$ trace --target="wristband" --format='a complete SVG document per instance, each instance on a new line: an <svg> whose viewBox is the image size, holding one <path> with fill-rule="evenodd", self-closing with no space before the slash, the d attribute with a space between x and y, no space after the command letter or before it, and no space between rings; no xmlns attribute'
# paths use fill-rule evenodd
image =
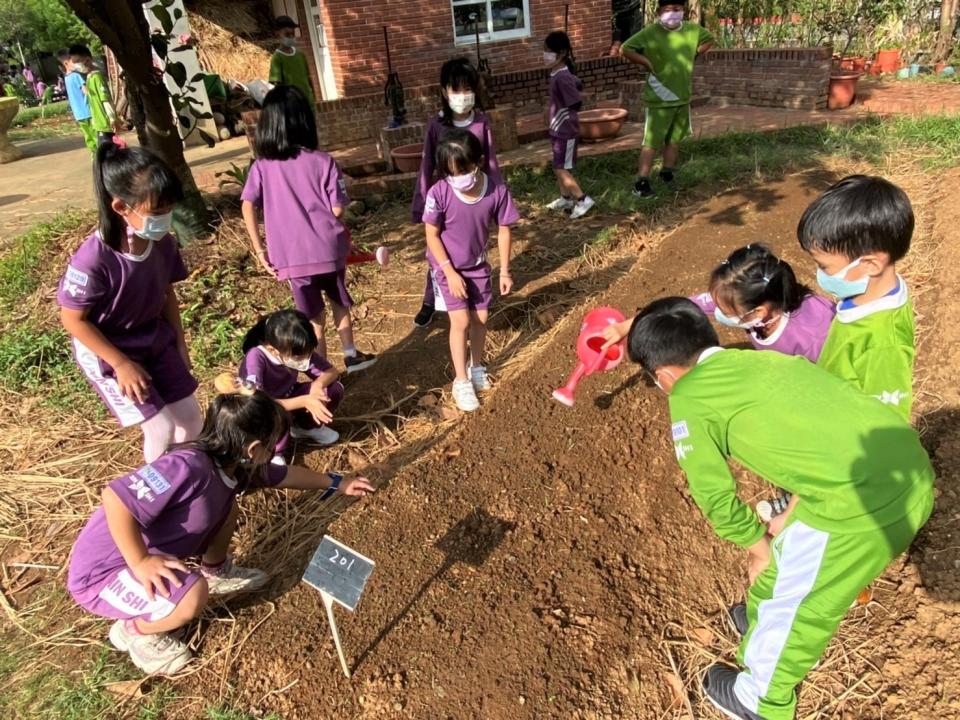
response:
<svg viewBox="0 0 960 720"><path fill-rule="evenodd" d="M331 480L331 485L325 490L320 499L324 500L330 497L337 492L343 479L343 476L339 474L330 472L331 473L326 473Z"/></svg>

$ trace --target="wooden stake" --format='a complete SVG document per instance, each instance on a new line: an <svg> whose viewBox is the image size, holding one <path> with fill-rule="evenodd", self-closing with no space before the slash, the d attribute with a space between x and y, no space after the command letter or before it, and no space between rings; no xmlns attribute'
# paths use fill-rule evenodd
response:
<svg viewBox="0 0 960 720"><path fill-rule="evenodd" d="M348 679L352 677L344 655L333 611L333 598L324 591L320 591L323 604L325 608L335 644L339 657L343 672Z"/></svg>

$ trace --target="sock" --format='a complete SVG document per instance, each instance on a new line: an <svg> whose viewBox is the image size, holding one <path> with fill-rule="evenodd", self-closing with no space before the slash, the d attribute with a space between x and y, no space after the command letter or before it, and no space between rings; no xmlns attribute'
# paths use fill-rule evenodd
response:
<svg viewBox="0 0 960 720"><path fill-rule="evenodd" d="M663 168L660 172L660 176L664 181L669 182L673 180L674 174L672 168Z"/></svg>
<svg viewBox="0 0 960 720"><path fill-rule="evenodd" d="M136 619L125 619L124 622L124 628L128 633L133 635L140 636L144 634L139 629L136 624Z"/></svg>
<svg viewBox="0 0 960 720"><path fill-rule="evenodd" d="M577 200L578 203L583 201L586 197L586 194L582 194Z"/></svg>
<svg viewBox="0 0 960 720"><path fill-rule="evenodd" d="M226 563L226 557L224 560L218 563L212 564L201 560L201 573L206 576L214 576L218 575Z"/></svg>
<svg viewBox="0 0 960 720"><path fill-rule="evenodd" d="M357 356L357 349L353 346L348 347L343 347L343 353L344 357L352 358Z"/></svg>

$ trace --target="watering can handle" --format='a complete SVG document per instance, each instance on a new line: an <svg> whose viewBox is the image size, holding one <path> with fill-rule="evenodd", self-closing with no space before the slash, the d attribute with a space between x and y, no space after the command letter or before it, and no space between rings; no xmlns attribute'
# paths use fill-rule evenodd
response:
<svg viewBox="0 0 960 720"><path fill-rule="evenodd" d="M587 367L585 375L589 375L597 371L600 366L604 360L606 356L606 351L598 353L597 358Z"/></svg>

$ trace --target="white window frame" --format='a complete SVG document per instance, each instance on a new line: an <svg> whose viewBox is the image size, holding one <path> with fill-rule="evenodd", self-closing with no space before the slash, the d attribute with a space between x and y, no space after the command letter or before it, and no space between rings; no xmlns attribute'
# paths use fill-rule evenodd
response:
<svg viewBox="0 0 960 720"><path fill-rule="evenodd" d="M526 38L531 35L530 0L523 0L524 28L502 31L493 31L492 3L496 0L450 0L451 23L453 28L455 46L475 45L476 41L476 34L462 37L456 37L456 21L454 15L454 8L464 6L485 3L486 9L487 31L480 33L480 43L487 43Z"/></svg>

